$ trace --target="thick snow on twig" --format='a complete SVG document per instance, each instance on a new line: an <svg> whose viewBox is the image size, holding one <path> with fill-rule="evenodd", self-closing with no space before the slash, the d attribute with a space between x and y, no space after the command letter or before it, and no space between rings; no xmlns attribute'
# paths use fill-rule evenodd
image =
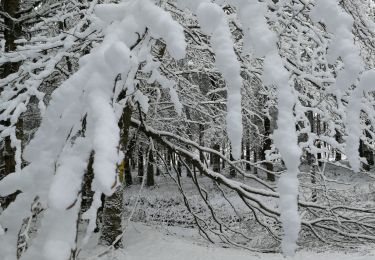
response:
<svg viewBox="0 0 375 260"><path fill-rule="evenodd" d="M277 228L280 220L283 232L281 245L284 256L295 256L301 223L305 226L331 220L316 219L324 211L337 218L321 232L335 232L345 238L374 240L370 219L364 218L357 223L344 215L335 215L339 209L351 211L340 204L333 210L329 199L312 203L303 199L299 200L301 208L320 210L301 220L298 207L299 185L298 177L303 149L313 155L337 151L345 153L353 170L360 171L359 142L363 138L362 113L364 98L375 120L373 97L367 98L367 92L375 90L375 70L367 71L357 39L353 33L356 17L344 11L339 0L292 1L284 13L283 9L288 1L224 0L177 0L178 7L190 9L193 15L176 17L185 11L175 7L175 3L152 0L125 0L101 5L94 1L88 1L90 18L71 31L64 32L68 37L56 37L41 48L38 42L48 42L48 36L33 37L28 44L23 38L18 50L0 58L0 64L21 62L20 71L0 80L0 122L8 122L10 126L0 123L1 141L8 136L15 151L15 172L0 180L0 196L4 197L17 191L22 191L17 197L0 215L0 260L17 260L17 247L25 220L33 220L29 205L40 204L44 211L37 216L38 227L20 260L66 260L77 247L78 223L80 214L82 183L90 156L94 155L93 166L94 177L91 188L94 193L92 205L81 217L89 221L82 244L87 245L96 226L97 211L101 204L101 194L111 196L119 184L118 167L124 156L121 143L119 123L125 104L132 106L139 104L141 110L133 113L140 117L161 100L160 88L167 91L178 117L172 117L190 128L188 135L192 140L195 134L192 125L199 125L199 144L168 131L153 131L134 118L129 121L136 126L142 139L148 130L149 137L156 138L179 160L184 156L207 177L236 193L255 215L259 212L273 219ZM255 153L261 145L257 140L246 149L247 163L261 172L263 163L281 158L286 168L279 177L276 188L241 168L242 161L234 162L219 151L203 147L207 137L205 118L224 120L234 159L239 160L242 153L243 121L251 125L247 130L257 129L256 137L273 139L272 158L262 162L250 162L250 146L255 146ZM249 259L247 252L195 246L178 239L168 241L168 256L157 250L167 245L162 241L141 236L142 242L126 241L126 251L120 250L114 254L125 254L128 259L148 259L157 255L162 259L183 255L181 259L199 257ZM17 137L17 124L27 110L32 96L37 96L43 120L35 135L21 154L23 144ZM215 112L206 113L202 106L211 97L199 99L204 91L190 82L192 96L180 98L179 93L187 93L184 83L200 73L206 75L208 82L219 87L207 92L216 93L226 90L226 111L222 111L222 100L214 100ZM80 58L78 72L76 65L65 74L67 80L57 86L46 109L40 87L57 70L65 58L76 59ZM257 182L262 188L248 186L240 181L226 177L224 172L211 171L198 156L208 154L214 154L238 173ZM177 77L173 62L185 57L187 46L185 35L189 35L188 41L194 41L189 53L196 50L204 52L199 69L182 69ZM276 90L278 116L274 133L268 136L263 136L263 119L270 116L274 99L273 86ZM328 125L329 118L339 118L327 127L328 134L308 129L307 112L311 112L316 125ZM268 89L266 105L258 108L257 94ZM338 132L346 141L346 147L332 136ZM159 238L154 231L141 227L145 234ZM266 255L260 259L279 259L279 255ZM59 47L54 57L48 57L49 50ZM74 43L78 39L88 45L78 48ZM257 109L242 107L242 103L253 103ZM158 94L157 102L153 102L150 89ZM258 197L270 197L277 207ZM319 94L321 101L311 104L315 94ZM298 252L297 256L308 260L310 255ZM163 51L159 58L154 51L161 46ZM353 224L354 228L348 230L343 222ZM279 235L271 233L279 247ZM75 7L79 18L85 11ZM185 64L194 67L194 57ZM308 141L297 141L305 133ZM322 184L315 181L309 191ZM146 123L153 120L148 116L143 118ZM156 122L164 125L162 118L156 118ZM293 46L289 53L284 46ZM178 19L184 22L184 27L178 23ZM194 250L189 255L185 249ZM169 113L169 104L164 113ZM81 33L87 27L89 32ZM343 257L327 256L334 259ZM205 58L210 64L206 67Z"/></svg>
<svg viewBox="0 0 375 260"><path fill-rule="evenodd" d="M277 85L279 89L278 94L278 113L277 128L273 135L274 142L280 153L287 169L282 175L278 181L278 190L280 194L280 205L281 220L284 232L282 247L284 254L289 256L294 255L297 246L296 244L301 226L297 203L299 185L297 176L299 171L300 158L302 154L298 142L295 127L296 122L293 113L295 101L295 97L289 82L289 74L283 66L283 62L279 55L275 53L267 56L264 62L264 79L265 83Z"/></svg>
<svg viewBox="0 0 375 260"><path fill-rule="evenodd" d="M356 89L352 92L348 106L347 111L347 126L348 136L346 140L346 150L349 162L351 166L354 171L359 172L361 167L361 163L359 151L360 139L362 134L361 123L361 107L363 94L367 92L375 90L375 70L371 70L363 73L360 78L359 83Z"/></svg>
<svg viewBox="0 0 375 260"><path fill-rule="evenodd" d="M241 70L241 66L234 51L233 44L234 44L228 21L225 14L220 5L211 2L207 0L196 0L192 1L178 1L179 6L192 10L197 16L198 20L203 32L210 36L212 48L215 54L215 64L217 68L223 76L226 82L227 88L227 106L226 127L228 136L231 143L232 153L234 159L240 159L241 153L241 146L243 130L242 119L242 100L241 96L242 78L240 74Z"/></svg>
<svg viewBox="0 0 375 260"><path fill-rule="evenodd" d="M361 100L363 93L375 89L374 76L374 70L363 72L365 69L364 63L360 55L360 48L352 32L353 28L353 17L344 11L337 0L317 0L314 8L311 13L312 18L316 21L321 21L326 25L329 32L333 34L328 53L328 59L330 63L335 63L338 58L341 58L344 68L338 72L334 86L339 90L338 95L338 99L342 95L340 91L344 92L350 88L353 84L359 84L350 96L346 116L346 124L348 136L346 140L346 155L353 170L357 172L360 171L361 163L359 153L359 144L362 133L361 126ZM364 74L360 75L361 71Z"/></svg>
<svg viewBox="0 0 375 260"><path fill-rule="evenodd" d="M30 164L20 172L7 176L0 184L1 196L7 195L19 189L23 192L12 205L1 214L0 221L9 229L0 239L0 259L12 260L16 255L17 235L31 202L36 198L46 207L37 235L29 249L23 254L21 259L34 260L67 259L75 245L76 223L80 206L80 192L82 180L91 151L95 152L93 190L99 194L104 193L109 196L114 190L117 180L116 166L120 159L119 146L119 130L118 123L121 112L115 110L121 106L114 106L114 85L116 77L120 74L125 80L133 67L138 68L140 62L130 48L138 39L137 35L144 32L147 26L154 37L163 37L167 44L167 49L174 58L178 59L184 56L186 47L182 27L172 19L171 15L147 0L128 2L118 5L100 5L96 7L97 14L102 20L101 24L106 34L101 44L80 60L80 69L54 92L50 103L44 115L41 125L34 138L25 149L24 157ZM96 214L92 212L85 215L91 221L90 231Z"/></svg>
<svg viewBox="0 0 375 260"><path fill-rule="evenodd" d="M226 117L228 137L231 142L232 152L234 159L240 159L241 153L241 145L243 129L242 122L241 90L242 84L242 79L240 75L241 68L233 48L233 41L228 22L225 17L225 14L219 5L213 3L203 2L198 7L196 12L197 12L198 19L203 31L204 32L211 36L211 41L212 47L215 53L215 64L223 76L226 81L227 87L227 115Z"/></svg>

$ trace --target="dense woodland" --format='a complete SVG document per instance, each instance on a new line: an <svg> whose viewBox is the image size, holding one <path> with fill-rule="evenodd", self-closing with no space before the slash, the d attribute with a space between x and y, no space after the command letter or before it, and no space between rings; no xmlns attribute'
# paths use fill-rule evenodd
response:
<svg viewBox="0 0 375 260"><path fill-rule="evenodd" d="M259 253L281 252L291 257L298 248L314 248L321 244L337 250L375 244L375 95L375 2L371 0L129 0L0 0L0 260L80 259L80 253L95 233L103 250L97 257L125 246L121 239L130 221L141 218L136 209L140 204L151 209L162 200L147 204L141 194L159 189L167 178L193 225L206 240ZM367 190L356 189L350 180L342 181L342 172L363 178ZM266 244L253 245L254 234L262 234ZM345 192L338 187L342 183L356 191ZM218 196L222 204L215 203Z"/></svg>

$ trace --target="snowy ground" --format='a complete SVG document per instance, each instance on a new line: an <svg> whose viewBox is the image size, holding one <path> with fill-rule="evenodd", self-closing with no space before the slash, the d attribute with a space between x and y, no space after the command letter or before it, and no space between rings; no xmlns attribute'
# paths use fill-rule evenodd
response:
<svg viewBox="0 0 375 260"><path fill-rule="evenodd" d="M228 247L222 244L211 244L199 235L191 216L187 211L173 182L167 177L160 176L155 179L157 184L154 188L145 188L142 193L140 201L133 217L134 222L129 224L124 237L124 249L113 251L100 257L97 256L106 249L97 246L97 237L93 237L89 245L80 254L81 259L96 260L176 260L193 260L197 259L214 260L244 260L272 260L285 259L281 254L259 254L244 250ZM326 171L327 185L334 188L344 194L352 193L353 203L375 205L375 194L373 177L367 174L356 174L349 170L331 165L327 165ZM344 250L340 250L328 246L313 243L301 247L293 259L300 260L375 260L375 247L352 248L348 247ZM138 195L140 184L135 184L131 187L126 189L124 196L126 201L125 210L130 212ZM218 206L217 211L227 212L226 208L221 205L221 200L215 198L215 190L212 186L212 182L207 178L201 177L201 182L206 186L213 198L214 204ZM195 199L194 187L186 176L183 185L186 189L186 194L194 203L197 210L200 206L200 198ZM268 238L256 229L252 229L251 235L254 239L254 245L268 245ZM229 222L233 220L224 214L225 220ZM232 203L237 204L234 198ZM269 200L268 204L274 202Z"/></svg>
<svg viewBox="0 0 375 260"><path fill-rule="evenodd" d="M94 248L83 253L81 257L91 256L89 260L171 260L237 260L274 260L285 259L281 254L257 254L244 250L229 248L224 248L217 246L208 244L202 241L194 241L195 234L189 229L177 228L157 228L149 227L138 223L131 223L125 235L124 240L125 248L117 251L111 252L101 258L95 256L100 252L102 252L103 248ZM305 251L301 251L292 259L299 260L375 260L375 250L371 251L363 250L365 255L358 253L340 253L336 252L328 253L320 253Z"/></svg>

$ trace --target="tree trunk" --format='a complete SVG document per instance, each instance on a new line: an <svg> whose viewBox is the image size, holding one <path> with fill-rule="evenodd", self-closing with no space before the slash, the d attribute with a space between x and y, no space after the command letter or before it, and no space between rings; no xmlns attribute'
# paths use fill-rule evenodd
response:
<svg viewBox="0 0 375 260"><path fill-rule="evenodd" d="M154 159L153 154L151 149L149 152L148 160L147 171L146 182L146 186L150 187L155 185L154 178Z"/></svg>
<svg viewBox="0 0 375 260"><path fill-rule="evenodd" d="M14 19L9 18L4 16L4 24L6 28L4 31L5 48L5 52L12 52L17 49L17 45L16 40L20 37L22 33L22 29L21 24L16 21L19 17L18 13L20 8L20 0L2 0L1 3L2 11L6 13ZM3 73L2 74L2 78L4 78L18 70L20 63L8 62L2 66Z"/></svg>
<svg viewBox="0 0 375 260"><path fill-rule="evenodd" d="M361 158L364 157L367 159L367 156L366 145L365 145L363 140L361 138L360 140L359 153ZM362 166L365 171L369 171L370 169L369 165L367 164L361 163Z"/></svg>
<svg viewBox="0 0 375 260"><path fill-rule="evenodd" d="M367 164L365 168L368 172L370 170L370 166L373 166L374 164L374 155L372 150L366 145L364 145L364 155L367 161ZM367 130L365 130L365 134L368 139L371 139L371 136Z"/></svg>
<svg viewBox="0 0 375 260"><path fill-rule="evenodd" d="M341 134L340 132L336 130L335 139L338 143L340 143L342 138ZM342 156L340 152L337 150L336 149L335 160L336 161L340 161L342 160Z"/></svg>
<svg viewBox="0 0 375 260"><path fill-rule="evenodd" d="M254 164L257 163L258 159L257 152L257 148L254 148L253 153L253 160ZM254 172L253 172L256 176L258 173L258 168L256 167L254 167Z"/></svg>
<svg viewBox="0 0 375 260"><path fill-rule="evenodd" d="M177 174L180 176L178 177L182 177L182 164L180 160L181 159L178 159L177 164ZM177 159L177 154L176 157Z"/></svg>
<svg viewBox="0 0 375 260"><path fill-rule="evenodd" d="M199 144L200 146L204 146L204 125L200 124L199 125ZM199 152L200 160L203 164L204 162L204 155L202 151Z"/></svg>
<svg viewBox="0 0 375 260"><path fill-rule="evenodd" d="M211 159L212 161L211 162L213 170L213 171L218 172L220 172L220 157L217 155L213 153L211 155ZM219 144L215 144L213 147L213 149L219 152L220 152L220 146Z"/></svg>
<svg viewBox="0 0 375 260"><path fill-rule="evenodd" d="M191 178L192 176L191 170L192 166L192 163L190 158L187 158L186 161L186 173L187 177ZM193 141L192 126L189 122L187 122L186 127L186 132L189 138L189 139ZM190 110L187 106L186 108L186 118L189 120L191 120ZM186 149L191 150L191 148L188 144Z"/></svg>
<svg viewBox="0 0 375 260"><path fill-rule="evenodd" d="M135 170L136 168L136 160L134 156L133 155L132 153L131 162L131 166L132 170Z"/></svg>
<svg viewBox="0 0 375 260"><path fill-rule="evenodd" d="M124 185L121 184L117 186L116 190L111 197L105 197L102 216L102 222L101 233L99 243L102 245L108 246L113 244L118 236L122 234L122 229L123 207L123 199ZM121 239L114 245L116 249L117 248L122 247L122 241Z"/></svg>
<svg viewBox="0 0 375 260"><path fill-rule="evenodd" d="M0 164L0 170L2 165L3 167L4 171L0 171L0 180L11 173L15 172L16 168L15 149L11 145L11 140L9 136L4 138L3 149L0 153L0 161L3 161L3 165ZM5 52L14 52L17 48L16 40L20 37L22 30L20 23L18 23L13 19L6 17L4 19L5 30L4 28L4 36L5 44L4 48ZM18 12L20 8L20 0L2 0L1 3L1 11L8 14L11 17L17 19L19 18ZM0 71L0 78L3 79L15 72L18 71L20 64L19 62L7 62L1 66ZM0 202L3 209L7 208L9 204L13 202L20 191L18 191L6 197L0 197ZM16 129L16 134L18 139L22 141L23 137L23 124L21 119L17 122ZM9 126L11 122L0 121L0 125ZM0 95L2 91L0 87ZM2 146L0 143L0 147Z"/></svg>
<svg viewBox="0 0 375 260"><path fill-rule="evenodd" d="M250 162L251 160L251 155L250 142L248 139L246 142L246 161ZM249 171L251 170L251 166L248 162L246 165L246 170Z"/></svg>
<svg viewBox="0 0 375 260"><path fill-rule="evenodd" d="M320 117L321 116L317 115L316 124L316 128L317 126L316 132L318 136L320 135L322 131L321 130L321 122ZM321 151L317 153L318 166L321 167L323 166L322 158L323 159L322 153ZM320 150L322 147L322 142L320 141L318 141L317 146L318 149Z"/></svg>
<svg viewBox="0 0 375 260"><path fill-rule="evenodd" d="M368 149L367 151L366 158L369 166L373 166L374 164L374 154L372 150Z"/></svg>
<svg viewBox="0 0 375 260"><path fill-rule="evenodd" d="M92 187L91 187L94 176L93 166L94 160L94 155L93 152L90 156L86 172L84 176L83 182L82 185L82 193L81 212L83 213L87 211L90 207L92 203L93 199L94 192L92 191Z"/></svg>
<svg viewBox="0 0 375 260"><path fill-rule="evenodd" d="M167 165L165 166L169 168L167 169L171 169L172 161L171 154L169 150L166 150L165 152L166 162Z"/></svg>
<svg viewBox="0 0 375 260"><path fill-rule="evenodd" d="M139 148L138 153L138 177L139 183L142 183L143 178L144 174L144 160L142 148Z"/></svg>
<svg viewBox="0 0 375 260"><path fill-rule="evenodd" d="M162 171L161 170L160 166L157 164L156 167L156 176L160 176Z"/></svg>
<svg viewBox="0 0 375 260"><path fill-rule="evenodd" d="M244 160L245 158L245 151L244 146L244 142L242 139L241 146L241 159Z"/></svg>
<svg viewBox="0 0 375 260"><path fill-rule="evenodd" d="M123 160L125 160L124 174L125 180L125 185L128 187L132 185L133 183L131 172L131 159L129 156Z"/></svg>
<svg viewBox="0 0 375 260"><path fill-rule="evenodd" d="M80 216L90 208L92 204L94 196L94 191L92 191L92 184L94 177L93 162L94 164L94 154L93 151L90 155L89 160L82 184L82 199L81 203ZM102 206L98 208L97 213L96 223L96 227L94 230L95 233L99 232L100 223L102 223L103 207L104 203L104 197L105 197L102 193L101 201L102 199Z"/></svg>
<svg viewBox="0 0 375 260"><path fill-rule="evenodd" d="M192 173L191 169L192 165L191 160L189 157L187 160L186 158L186 165L187 165L186 169L186 173L187 177L192 178L192 174L191 171Z"/></svg>
<svg viewBox="0 0 375 260"><path fill-rule="evenodd" d="M225 160L222 159L221 162L221 168L224 169L225 169ZM222 154L225 158L225 147L223 143L222 152Z"/></svg>
<svg viewBox="0 0 375 260"><path fill-rule="evenodd" d="M265 153L266 151L271 149L271 146L272 142L269 136L270 136L270 131L271 123L268 117L264 117L264 122L265 138L263 142L262 156L262 160L265 161L266 159ZM273 164L270 162L265 162L264 165L267 171L273 171ZM275 177L272 173L268 172L267 173L267 180L271 181L275 181Z"/></svg>
<svg viewBox="0 0 375 260"><path fill-rule="evenodd" d="M236 177L236 171L234 167L232 165L230 168L230 177L232 178ZM230 159L233 163L234 159L232 153L232 149L230 149Z"/></svg>
<svg viewBox="0 0 375 260"><path fill-rule="evenodd" d="M123 208L123 198L124 186L121 182L117 187L115 191L112 196L105 197L103 209L102 224L102 231L100 236L99 243L103 245L110 245L114 243L115 248L122 247L122 242L121 238L116 244L115 241L118 236L122 234L122 230ZM132 110L131 106L127 104L124 109L119 124L122 133L120 137L120 146L126 157L129 137L129 133L131 121Z"/></svg>
<svg viewBox="0 0 375 260"><path fill-rule="evenodd" d="M318 166L315 157L311 152L307 152L306 159L307 159L307 163L309 167L312 187L311 191L312 193L311 198L313 202L316 202L317 198L317 191L314 186L315 186L316 182L316 174ZM316 123L314 117L312 110L307 112L307 117L309 121L310 127L310 132L312 133L316 132L318 135L319 133L317 132L321 129L318 127L319 121L320 120L316 120ZM307 141L308 136L306 134L305 140L302 141ZM319 152L318 156L318 158L320 154Z"/></svg>

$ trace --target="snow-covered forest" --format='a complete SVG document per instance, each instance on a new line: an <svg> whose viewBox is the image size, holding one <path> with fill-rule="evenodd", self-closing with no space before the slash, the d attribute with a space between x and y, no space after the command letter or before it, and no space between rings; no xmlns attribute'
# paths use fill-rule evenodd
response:
<svg viewBox="0 0 375 260"><path fill-rule="evenodd" d="M224 259L287 259L368 260L375 258L375 0L0 0L0 260L61 260Z"/></svg>

